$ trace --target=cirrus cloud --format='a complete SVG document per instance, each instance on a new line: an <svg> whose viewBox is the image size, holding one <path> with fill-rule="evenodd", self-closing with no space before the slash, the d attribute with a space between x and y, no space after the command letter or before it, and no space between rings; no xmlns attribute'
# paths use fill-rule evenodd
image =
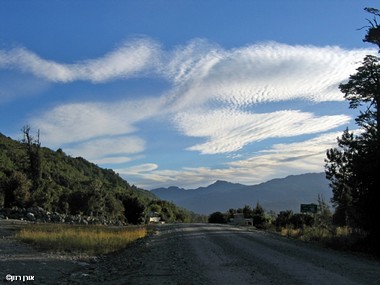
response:
<svg viewBox="0 0 380 285"><path fill-rule="evenodd" d="M117 138L113 137L104 138L98 139L94 139L87 142L78 143L71 147L66 148L65 151L69 154L75 156L81 156L85 157L95 163L101 163L105 164L114 163L124 163L129 161L132 159L128 155L142 152L145 148L145 141L138 137L132 136L118 136Z"/></svg>
<svg viewBox="0 0 380 285"><path fill-rule="evenodd" d="M275 144L271 148L259 151L247 158L225 163L225 164L218 167L185 167L176 170L166 169L160 169L158 165L149 163L126 168L117 169L117 172L126 177L135 181L140 185L148 189L178 185L187 188L194 188L207 185L217 180L226 180L251 185L260 183L271 179L310 172L322 172L324 169L324 160L326 156L326 150L336 146L336 138L342 134L339 132L331 132L314 137L314 138L294 143L282 144Z"/></svg>
<svg viewBox="0 0 380 285"><path fill-rule="evenodd" d="M207 142L190 147L189 150L194 150L199 151L204 154L211 154L231 152L242 149L246 145L253 142L271 138L289 137L307 134L313 134L326 131L349 122L350 118L346 115L326 116L317 117L310 113L291 110L286 110L260 114L251 113L228 109L218 110L209 112L201 111L196 112L180 113L175 117L174 122L183 133L188 136L201 137L207 137Z"/></svg>
<svg viewBox="0 0 380 285"><path fill-rule="evenodd" d="M177 99L174 103L178 110L207 103L216 103L239 107L269 102L277 102L298 99L309 100L314 102L335 101L344 101L343 97L337 86L349 77L366 54L376 54L375 50L366 49L346 50L336 47L294 46L272 42L251 45L246 47L225 50L219 47L202 42L194 41L181 49L177 50L165 65L169 81L175 82L175 89L171 91L173 98Z"/></svg>
<svg viewBox="0 0 380 285"><path fill-rule="evenodd" d="M57 106L46 112L41 116L31 119L32 125L39 126L44 135L44 139L50 146L57 146L65 144L79 142L106 136L114 136L133 133L137 131L135 124L143 120L146 120L158 114L161 109L164 102L161 98L147 98L139 100L125 100L118 102L112 102L108 103L100 102L96 102L70 103Z"/></svg>
<svg viewBox="0 0 380 285"><path fill-rule="evenodd" d="M147 39L140 39L125 42L115 50L97 59L85 60L70 64L59 63L52 60L44 59L32 52L24 48L15 48L8 51L0 51L0 68L7 68L19 70L25 73L29 73L49 81L67 83L79 80L98 82L103 82L123 78L129 78L139 74L147 72L156 64L158 47L156 43Z"/></svg>

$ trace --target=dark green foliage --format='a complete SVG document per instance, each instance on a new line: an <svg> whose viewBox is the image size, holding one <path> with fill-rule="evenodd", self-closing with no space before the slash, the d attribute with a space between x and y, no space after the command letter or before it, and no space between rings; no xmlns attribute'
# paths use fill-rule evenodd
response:
<svg viewBox="0 0 380 285"><path fill-rule="evenodd" d="M263 228L270 224L270 217L267 216L262 206L257 202L255 209L248 205L245 205L244 208L233 209L233 208L229 209L226 213L217 212L211 213L208 219L209 223L226 223L234 219L235 214L243 214L245 219L252 219L252 225L258 228Z"/></svg>
<svg viewBox="0 0 380 285"><path fill-rule="evenodd" d="M173 223L174 222L191 222L195 220L200 218L200 216L194 213L189 212L189 211L176 206L174 203L162 200L153 200L155 201L151 201L147 207L146 214L148 215L153 212L157 213L161 217L161 221Z"/></svg>
<svg viewBox="0 0 380 285"><path fill-rule="evenodd" d="M226 215L218 211L211 214L210 215L208 219L208 222L211 223L216 223L223 224L227 223Z"/></svg>
<svg viewBox="0 0 380 285"><path fill-rule="evenodd" d="M244 216L244 218L252 218L253 216L253 212L252 208L248 205L245 205L243 209L242 208L242 212Z"/></svg>
<svg viewBox="0 0 380 285"><path fill-rule="evenodd" d="M260 228L266 223L267 219L265 215L265 212L262 206L258 203L257 203L256 207L253 209L252 214L253 221L253 225Z"/></svg>
<svg viewBox="0 0 380 285"><path fill-rule="evenodd" d="M363 41L376 44L380 49L380 27L377 21L376 17L380 17L380 10L379 10L375 8L367 8L369 7L365 8L366 11L374 16L373 20L370 20L368 21L370 25L368 28L367 34L366 35Z"/></svg>
<svg viewBox="0 0 380 285"><path fill-rule="evenodd" d="M3 196L3 202L5 207L11 207L16 206L21 207L25 207L28 203L30 199L30 194L29 190L31 186L31 182L28 179L24 173L18 171L14 171L0 181L0 185Z"/></svg>
<svg viewBox="0 0 380 285"><path fill-rule="evenodd" d="M126 218L128 223L135 224L139 224L143 222L144 222L144 214L145 206L135 197L125 197L122 202L125 210L124 213L125 218Z"/></svg>
<svg viewBox="0 0 380 285"><path fill-rule="evenodd" d="M291 219L293 215L293 211L289 210L285 211L282 211L279 213L275 222L277 228L285 227L288 225L292 224Z"/></svg>
<svg viewBox="0 0 380 285"><path fill-rule="evenodd" d="M380 133L379 128L380 116L378 109L380 98L380 60L378 56L369 55L364 58L362 65L357 70L356 74L351 75L348 82L340 85L340 90L344 93L345 99L349 101L349 108L360 110L356 122L362 132L354 135L347 129L338 140L338 148L328 150L326 162L326 175L333 190L333 196L332 201L336 209L334 216L334 221L341 225L346 225L365 230L373 240L379 239L380 235L377 216L380 203L380 196L378 192L380 188L378 176L380 172ZM364 41L380 46L380 27L375 19L380 15L379 10L372 8L366 8L367 12L371 13L375 18L371 20Z"/></svg>
<svg viewBox="0 0 380 285"><path fill-rule="evenodd" d="M30 128L26 126L23 130L25 138L21 143L6 137L0 133L0 208L16 206L20 207L39 206L49 211L75 215L79 214L116 219L134 224L144 222L146 213L145 208L154 203L162 207L162 217L169 222L183 222L191 220L191 214L185 210L177 208L174 204L159 200L155 195L146 190L140 189L133 185L130 185L111 169L103 169L81 157L75 158L68 156L60 149L54 151L40 146L39 139L33 138L30 134Z"/></svg>
<svg viewBox="0 0 380 285"><path fill-rule="evenodd" d="M306 226L312 226L314 223L314 218L312 215L308 214L298 213L294 214L291 210L286 210L288 211L281 211L278 215L275 224L277 228L282 228L290 226L293 228L298 228L300 229L305 227Z"/></svg>

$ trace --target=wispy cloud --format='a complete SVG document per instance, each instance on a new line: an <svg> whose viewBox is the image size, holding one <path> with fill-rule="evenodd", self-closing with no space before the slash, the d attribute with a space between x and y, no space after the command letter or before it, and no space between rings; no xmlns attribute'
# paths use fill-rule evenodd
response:
<svg viewBox="0 0 380 285"><path fill-rule="evenodd" d="M206 167L184 167L178 170L160 169L158 165L154 164L149 164L139 165L124 169L117 169L117 172L126 177L135 181L140 185L149 189L156 188L161 186L180 185L181 187L190 188L207 185L219 179L251 185L272 179L280 177L308 172L322 172L324 169L324 161L327 149L336 146L336 138L342 133L336 132L322 134L312 139L295 143L283 144L277 144L266 150L260 151L247 158L227 163L214 168Z"/></svg>
<svg viewBox="0 0 380 285"><path fill-rule="evenodd" d="M9 68L19 70L25 73L29 73L49 81L58 82L70 82L79 80L83 80L95 82L103 82L116 79L127 78L146 72L156 64L158 47L156 43L147 39L140 39L138 40L128 41L124 43L116 49L100 58L87 60L69 64L60 63L42 58L36 54L24 48L15 48L8 51L0 51L0 68Z"/></svg>
<svg viewBox="0 0 380 285"><path fill-rule="evenodd" d="M208 45L203 42L195 41L176 51L166 66L170 80L176 83L174 92L178 95L177 107L187 108L190 103L195 106L209 102L232 105L236 107L242 107L253 104L300 99L309 100L314 102L333 101L342 101L343 97L337 87L343 81L354 71L358 64L366 54L377 52L373 50L346 50L336 47L293 46L271 42L228 50L224 50L213 45Z"/></svg>
<svg viewBox="0 0 380 285"><path fill-rule="evenodd" d="M99 139L94 139L87 142L76 144L72 147L65 148L65 152L73 156L81 156L86 158L90 160L95 163L109 164L111 163L115 164L124 163L130 161L131 159L130 155L136 154L144 151L145 147L145 141L138 137L132 136L121 136L116 137L112 137Z"/></svg>
<svg viewBox="0 0 380 285"><path fill-rule="evenodd" d="M336 47L294 46L272 42L249 45L244 47L227 50L206 40L195 39L186 45L180 46L171 51L164 51L159 43L147 38L126 41L110 52L99 58L83 60L72 63L62 63L43 58L33 52L21 47L8 50L0 50L0 68L17 70L34 75L49 81L67 83L79 80L98 82L105 82L111 80L145 76L149 74L165 78L176 86L180 86L189 92L197 86L207 98L212 98L232 103L242 104L263 102L277 100L288 100L294 98L306 98L318 101L329 100L342 100L341 96L337 96L338 92L333 92L334 87L351 73L366 54L377 52L373 50L346 50Z"/></svg>
<svg viewBox="0 0 380 285"><path fill-rule="evenodd" d="M49 110L40 117L33 118L31 121L32 125L39 127L43 133L45 141L50 145L56 146L98 138L104 136L112 136L129 134L137 131L135 124L140 121L149 119L153 116L158 114L162 107L163 101L159 98L149 98L145 99L127 100L113 103L92 103L88 102L80 103L63 104ZM115 140L119 139L116 136Z"/></svg>
<svg viewBox="0 0 380 285"><path fill-rule="evenodd" d="M249 158L228 163L229 166L239 169L248 169L259 176L262 182L263 181L274 178L277 176L283 176L291 174L298 174L308 172L316 172L323 171L324 164L324 160L326 157L326 150L336 146L336 138L341 135L341 132L331 132L320 135L308 140L294 143L284 144L276 144L267 150L261 150Z"/></svg>
<svg viewBox="0 0 380 285"><path fill-rule="evenodd" d="M270 138L289 137L307 134L313 134L329 130L341 125L349 122L350 118L346 115L326 116L317 117L310 113L288 110L259 114L227 109L212 111L204 111L181 113L176 116L174 120L180 130L187 136L202 137L206 138L207 142L190 147L189 150L194 150L199 151L204 154L210 154L231 152L239 150L249 143L255 142Z"/></svg>

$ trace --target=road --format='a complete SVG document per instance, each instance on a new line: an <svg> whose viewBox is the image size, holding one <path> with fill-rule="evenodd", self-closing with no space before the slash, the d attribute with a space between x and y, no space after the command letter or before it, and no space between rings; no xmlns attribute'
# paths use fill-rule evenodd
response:
<svg viewBox="0 0 380 285"><path fill-rule="evenodd" d="M154 234L137 242L120 252L94 258L77 258L40 253L28 245L19 242L12 238L13 224L0 224L0 283L26 284L22 282L5 282L5 274L22 275L34 275L35 281L27 284L109 284L113 285L132 284L156 285L165 284L239 284L273 284L278 285L293 284L380 284L380 261L351 254L327 249L314 245L281 237L271 233L226 225L204 224L190 224L160 225L155 228Z"/></svg>
<svg viewBox="0 0 380 285"><path fill-rule="evenodd" d="M130 249L118 255L98 262L93 268L92 273L86 276L87 281L103 279L111 284L260 284L346 284L380 284L380 262L359 256L327 249L274 235L274 234L226 225L202 224L184 224L182 225L166 225L160 226L157 232L143 244ZM110 268L114 268L113 273L106 275ZM96 278L92 280L91 274Z"/></svg>

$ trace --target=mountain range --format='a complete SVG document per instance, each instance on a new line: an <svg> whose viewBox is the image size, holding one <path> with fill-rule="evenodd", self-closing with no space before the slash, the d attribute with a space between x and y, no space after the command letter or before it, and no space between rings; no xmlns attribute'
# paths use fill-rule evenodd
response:
<svg viewBox="0 0 380 285"><path fill-rule="evenodd" d="M209 214L216 211L224 212L231 208L241 208L247 205L255 207L257 202L267 211L271 210L277 212L284 210L300 211L300 204L305 203L317 203L318 195L321 195L328 204L333 194L324 173L308 173L306 174L288 176L284 178L273 179L263 183L251 186L219 180L212 184L206 187L201 187L194 189L185 189L174 186L166 188L160 188L152 189L151 192L162 199L170 201L177 205L200 214Z"/></svg>

